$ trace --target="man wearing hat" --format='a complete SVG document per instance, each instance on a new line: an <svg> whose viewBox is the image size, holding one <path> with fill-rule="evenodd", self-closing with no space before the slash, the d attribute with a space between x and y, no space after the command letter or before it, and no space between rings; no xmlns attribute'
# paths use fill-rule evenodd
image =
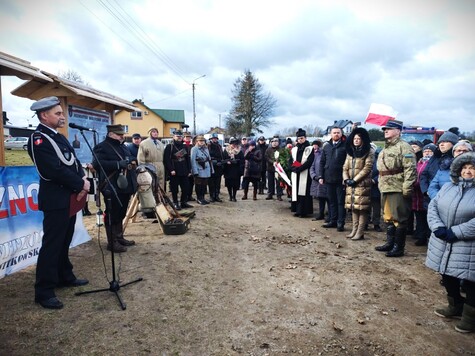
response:
<svg viewBox="0 0 475 356"><path fill-rule="evenodd" d="M209 189L209 193L211 202L222 202L219 196L220 195L221 179L223 172L222 162L224 158L223 148L220 144L218 140L218 133L212 133L210 139L208 146L209 153L211 157L213 167L213 171L208 181Z"/></svg>
<svg viewBox="0 0 475 356"><path fill-rule="evenodd" d="M267 164L265 159L263 159L261 163L261 174L260 179L258 185L258 193L260 194L264 194L264 189L267 189L266 184L266 178ZM266 144L266 140L264 136L260 136L258 139L257 146L256 148L260 150L263 158L265 157L265 153L267 149L270 145Z"/></svg>
<svg viewBox="0 0 475 356"><path fill-rule="evenodd" d="M176 130L173 135L173 141L165 147L164 156L164 164L170 179L170 188L174 205L177 210L181 210L181 208L188 208L193 206L187 203L189 195L189 178L191 175L191 165L189 152L183 142L183 132ZM180 200L178 200L178 193L180 187L181 193Z"/></svg>
<svg viewBox="0 0 475 356"><path fill-rule="evenodd" d="M38 198L39 209L44 213L42 246L39 253L36 271L35 294L35 302L48 309L61 309L64 305L55 295L54 288L62 286L80 286L88 283L87 279L77 279L73 272L73 266L69 259L68 253L74 230L76 219L76 213L70 214L70 199L82 200L88 193L91 184L87 179L73 148L65 137L56 130L65 127L65 118L63 110L57 97L46 97L36 102L31 106L31 110L35 111L40 123L28 141L28 153L37 169L40 179Z"/></svg>
<svg viewBox="0 0 475 356"><path fill-rule="evenodd" d="M164 156L164 146L159 137L159 130L155 127L151 127L148 131L149 137L140 143L137 157L139 164L151 164L155 167L158 181L162 188L165 189L165 172L163 154Z"/></svg>
<svg viewBox="0 0 475 356"><path fill-rule="evenodd" d="M387 240L385 244L374 248L378 251L385 251L387 257L399 257L404 255L404 250L409 216L412 212L411 205L412 201L413 187L417 177L416 168L416 161L414 152L411 146L406 142L401 139L402 121L390 120L382 128L385 139L385 146L378 156L377 167L379 171L379 188L381 192L381 199L383 210L383 218L387 225Z"/></svg>
<svg viewBox="0 0 475 356"><path fill-rule="evenodd" d="M428 190L431 182L435 176L438 170L442 168L448 170L453 159L453 154L452 150L455 144L459 141L459 137L455 134L449 131L445 131L439 138L437 142L437 149L427 164L427 165L420 175L420 185L422 193L427 196L427 201L428 199ZM428 201L426 202L428 206Z"/></svg>
<svg viewBox="0 0 475 356"><path fill-rule="evenodd" d="M106 207L105 212L105 219L104 223L108 242L107 249L114 252L119 253L127 251L127 246L132 246L136 242L124 239L122 222L126 215L128 204L131 197L135 192L137 186L135 168L137 167L137 163L124 143L124 127L119 124L114 125L107 125L107 135L105 140L96 145L93 150L95 154L93 165L99 176L99 189L103 194Z"/></svg>
<svg viewBox="0 0 475 356"><path fill-rule="evenodd" d="M137 158L138 154L139 147L142 140L142 138L140 134L138 133L134 133L132 136L132 141L131 143L127 145L129 149L129 150L134 158Z"/></svg>
<svg viewBox="0 0 475 356"><path fill-rule="evenodd" d="M312 181L309 169L312 165L314 158L314 153L313 148L307 140L306 137L306 131L300 128L296 133L297 143L291 150L291 158L289 164L290 165L292 186L292 195L291 210L295 216L303 218L305 216L313 214L313 198L310 194L310 189Z"/></svg>

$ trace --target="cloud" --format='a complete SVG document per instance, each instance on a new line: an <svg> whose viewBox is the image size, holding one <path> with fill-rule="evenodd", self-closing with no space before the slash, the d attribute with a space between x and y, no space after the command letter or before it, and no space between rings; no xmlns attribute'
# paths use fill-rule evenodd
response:
<svg viewBox="0 0 475 356"><path fill-rule="evenodd" d="M405 121L445 128L448 118L457 117L462 131L474 131L475 79L474 2L467 0L458 1L456 6L449 0L350 1L303 0L291 4L287 1L250 1L179 0L171 2L160 0L134 1L123 3L84 0L66 5L58 0L45 0L36 2L7 0L0 4L1 41L5 52L20 57L49 72L73 69L95 88L129 100L144 98L146 104L154 108L184 109L187 122L192 122L192 81L202 75L207 76L196 81L195 94L197 129L204 130L217 125L231 106L231 93L234 83L246 69L251 70L262 84L265 92L270 92L277 100L273 127L265 131L272 134L277 128L311 124L324 127L338 119L363 120L371 102L385 103L396 108ZM19 109L10 105L26 106L24 98L17 101L4 98L4 106L13 122L25 120ZM47 12L49 21L43 21Z"/></svg>

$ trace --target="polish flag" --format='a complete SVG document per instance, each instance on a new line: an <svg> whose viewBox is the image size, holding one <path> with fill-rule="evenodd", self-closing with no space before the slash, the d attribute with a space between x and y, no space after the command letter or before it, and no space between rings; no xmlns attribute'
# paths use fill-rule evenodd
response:
<svg viewBox="0 0 475 356"><path fill-rule="evenodd" d="M396 119L398 113L391 107L387 105L381 104L372 103L369 110L368 114L365 120L365 124L366 123L374 124L379 126L383 126L389 121L387 120L392 120Z"/></svg>

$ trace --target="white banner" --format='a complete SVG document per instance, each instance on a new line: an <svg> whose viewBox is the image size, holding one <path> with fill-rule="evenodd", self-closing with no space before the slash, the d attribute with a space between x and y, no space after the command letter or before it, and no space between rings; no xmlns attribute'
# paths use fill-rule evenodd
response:
<svg viewBox="0 0 475 356"><path fill-rule="evenodd" d="M0 278L36 263L40 248L43 235L42 227L43 213L38 210L38 201L39 177L34 166L27 167L0 167ZM87 242L91 239L83 224L82 217L82 212L78 212L75 230L71 247Z"/></svg>

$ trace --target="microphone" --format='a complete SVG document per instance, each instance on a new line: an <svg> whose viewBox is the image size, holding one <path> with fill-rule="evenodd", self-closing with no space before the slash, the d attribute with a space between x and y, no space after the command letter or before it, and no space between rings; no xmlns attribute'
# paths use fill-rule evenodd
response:
<svg viewBox="0 0 475 356"><path fill-rule="evenodd" d="M84 131L90 131L95 132L97 131L91 128L86 127L78 125L73 123L69 123L69 127L75 129L81 130Z"/></svg>

